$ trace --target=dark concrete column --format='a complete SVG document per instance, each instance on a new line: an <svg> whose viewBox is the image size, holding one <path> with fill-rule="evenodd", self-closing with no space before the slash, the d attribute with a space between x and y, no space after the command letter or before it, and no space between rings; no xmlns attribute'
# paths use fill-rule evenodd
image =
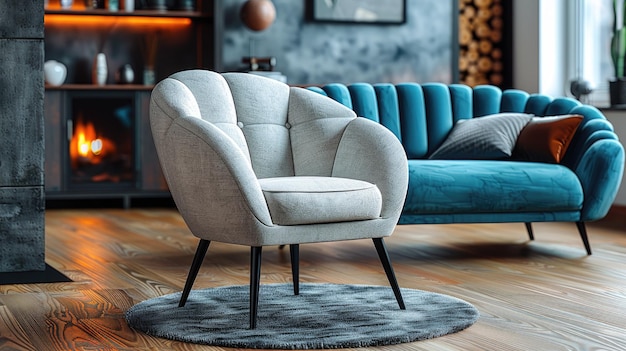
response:
<svg viewBox="0 0 626 351"><path fill-rule="evenodd" d="M44 195L43 180L44 146L43 99L44 95L43 74L43 53L44 37L43 14L44 0L23 1L7 0L0 0L0 272L14 272L40 270L45 270L44 241Z"/></svg>

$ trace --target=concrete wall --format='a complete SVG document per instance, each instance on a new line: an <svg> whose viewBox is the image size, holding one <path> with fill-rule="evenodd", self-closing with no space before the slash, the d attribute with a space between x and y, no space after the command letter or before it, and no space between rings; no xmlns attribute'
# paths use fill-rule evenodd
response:
<svg viewBox="0 0 626 351"><path fill-rule="evenodd" d="M44 146L43 141L43 32L43 0L30 1L0 0L0 138L2 142L0 149L0 272L13 272L39 270L45 270L44 243L43 159Z"/></svg>
<svg viewBox="0 0 626 351"><path fill-rule="evenodd" d="M458 68L455 50L457 13L454 12L456 0L407 0L407 23L396 25L386 25L312 22L309 18L311 0L273 0L276 10L276 20L270 28L261 32L253 32L244 27L239 17L239 9L245 0L223 0L224 20L222 63L225 71L240 70L245 67L241 62L242 56L275 56L277 60L277 70L286 75L289 84L321 84L331 82L400 82L404 81L425 82L431 81L452 82Z"/></svg>

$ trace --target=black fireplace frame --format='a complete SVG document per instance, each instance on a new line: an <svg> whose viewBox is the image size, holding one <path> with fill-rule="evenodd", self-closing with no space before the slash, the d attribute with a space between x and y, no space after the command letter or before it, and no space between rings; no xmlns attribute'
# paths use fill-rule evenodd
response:
<svg viewBox="0 0 626 351"><path fill-rule="evenodd" d="M69 92L65 95L63 111L65 111L65 135L63 139L64 143L62 159L64 175L62 180L66 189L79 192L84 191L91 192L132 191L140 188L139 175L141 171L141 166L138 160L138 151L141 146L138 120L139 120L140 107L134 92L121 90L109 92L103 95L101 92L92 90L75 90ZM72 181L73 176L72 171L70 152L70 140L72 139L73 129L76 128L75 118L77 117L73 108L74 100L81 99L102 100L103 105L109 101L129 99L132 112L132 125L129 127L130 137L132 141L131 149L132 165L132 180L117 183L101 183L95 182L80 184Z"/></svg>
<svg viewBox="0 0 626 351"><path fill-rule="evenodd" d="M44 115L45 135L45 198L47 207L69 207L75 204L79 206L89 203L101 203L106 207L120 199L124 209L136 205L164 202L170 203L171 196L162 172L152 137L149 119L149 104L151 87L134 85L127 86L123 85L90 86L66 84L59 86L46 86ZM135 179L131 186L70 187L66 179L69 162L69 133L66 120L71 119L70 96L94 96L103 98L134 97L135 115L134 159Z"/></svg>

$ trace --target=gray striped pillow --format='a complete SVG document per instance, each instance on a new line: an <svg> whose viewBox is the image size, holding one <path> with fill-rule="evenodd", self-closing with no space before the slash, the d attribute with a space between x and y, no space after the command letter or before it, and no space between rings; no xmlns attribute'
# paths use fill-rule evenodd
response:
<svg viewBox="0 0 626 351"><path fill-rule="evenodd" d="M521 131L532 118L533 114L517 113L501 113L486 116L460 120L456 123L442 144L430 155L429 159L503 159L511 156L515 146L517 138Z"/></svg>

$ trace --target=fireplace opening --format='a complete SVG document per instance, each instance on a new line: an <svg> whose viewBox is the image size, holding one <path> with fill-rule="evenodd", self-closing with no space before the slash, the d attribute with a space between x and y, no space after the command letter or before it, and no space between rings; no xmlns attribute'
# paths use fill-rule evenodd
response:
<svg viewBox="0 0 626 351"><path fill-rule="evenodd" d="M93 94L75 93L69 98L71 116L68 120L68 165L69 171L68 188L89 190L98 189L102 190L132 188L135 186L135 135L136 123L134 94L123 94L119 96L113 96L99 97Z"/></svg>

